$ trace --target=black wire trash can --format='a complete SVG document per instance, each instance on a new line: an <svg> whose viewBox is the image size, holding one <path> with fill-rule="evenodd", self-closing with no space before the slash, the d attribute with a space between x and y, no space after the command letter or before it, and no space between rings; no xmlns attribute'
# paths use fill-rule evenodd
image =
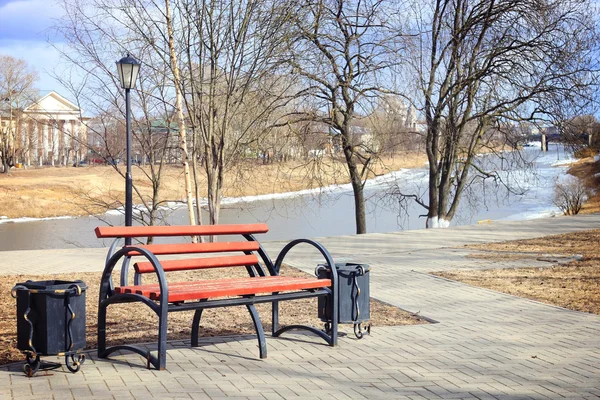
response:
<svg viewBox="0 0 600 400"><path fill-rule="evenodd" d="M28 377L32 376L39 370L49 370L59 368L61 364L52 362L41 361L40 356L56 355L65 357L65 363L68 369L74 373L78 371L85 360L85 355L80 353L86 346L86 315L85 298L86 284L82 281L45 280L47 281L30 281L16 284L11 291L12 296L16 298L17 318L17 348L26 355L26 361L23 370Z"/></svg>
<svg viewBox="0 0 600 400"><path fill-rule="evenodd" d="M363 324L370 320L370 303L369 274L370 268L368 264L345 263L336 263L335 266L338 277L338 303L339 323L346 324L353 324L356 337L360 339L366 334L370 333L371 325L367 323L363 332ZM318 302L318 317L325 322L325 329L329 331L332 318L332 303L328 302L326 297L319 297ZM326 278L330 272L326 265L319 264L316 269L315 274L320 278Z"/></svg>

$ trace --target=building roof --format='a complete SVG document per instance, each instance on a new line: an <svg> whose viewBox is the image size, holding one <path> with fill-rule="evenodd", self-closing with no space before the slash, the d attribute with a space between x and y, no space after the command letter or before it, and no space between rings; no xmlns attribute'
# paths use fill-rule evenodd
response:
<svg viewBox="0 0 600 400"><path fill-rule="evenodd" d="M33 99L31 103L23 108L23 112L54 112L58 111L63 112L81 112L80 108L55 91L51 90L52 91L39 91L37 96ZM48 108L52 106L52 110Z"/></svg>

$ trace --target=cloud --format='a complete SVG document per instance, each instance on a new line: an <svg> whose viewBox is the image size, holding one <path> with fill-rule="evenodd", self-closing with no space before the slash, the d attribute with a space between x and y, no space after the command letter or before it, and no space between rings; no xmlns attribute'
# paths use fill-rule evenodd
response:
<svg viewBox="0 0 600 400"><path fill-rule="evenodd" d="M62 16L63 11L55 1L39 0L0 1L0 37L3 40L44 40L50 28L54 25L56 20Z"/></svg>
<svg viewBox="0 0 600 400"><path fill-rule="evenodd" d="M65 90L52 76L52 72L60 73L61 63L61 59L60 52L48 43L44 41L22 40L9 39L9 40L0 39L0 54L9 56L25 60L28 64L38 72L40 78L35 86L42 90L56 90L63 93Z"/></svg>

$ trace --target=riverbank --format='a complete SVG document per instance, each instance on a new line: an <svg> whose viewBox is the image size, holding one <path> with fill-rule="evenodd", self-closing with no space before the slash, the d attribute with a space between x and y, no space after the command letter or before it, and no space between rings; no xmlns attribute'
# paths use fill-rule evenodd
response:
<svg viewBox="0 0 600 400"><path fill-rule="evenodd" d="M285 164L255 166L257 179L246 175L249 180L248 185L234 185L240 178L234 176L226 193L235 193L230 197L223 197L220 223L234 223L267 222L273 230L266 235L272 240L343 235L354 233L355 227L350 216L353 209L352 189L349 183L338 183L320 186L314 179L304 179L310 184L303 186L301 177L306 177L309 165ZM20 179L14 175L10 179L0 176L0 183L16 183L34 190L47 184L63 185L63 199L59 205L61 214L72 211L70 216L43 217L39 218L23 217L12 218L0 213L0 250L85 247L103 246L92 233L98 223L123 224L122 191L111 191L115 185L123 187L123 178L108 167L31 170ZM523 190L523 195L514 195L499 187L497 191L484 183L472 189L467 199L463 201L452 224L458 226L482 221L542 218L560 215L561 211L552 202L555 181L564 179L568 171L574 175L591 178L584 180L593 191L599 186L598 169L591 158L577 161L560 146L555 145L546 153L540 153L538 146L529 146L519 155L535 163L529 167L502 172L501 179L519 190ZM393 195L394 191L419 193L427 186L427 167L417 158L412 158L412 167L383 174L368 180L365 185L368 231L380 233L424 228L423 209L415 203L402 203ZM187 224L185 205L181 201L163 204L161 214L167 224ZM183 184L179 168L171 165L163 176L164 188L161 193L183 195ZM600 196L593 195L581 212L594 212L600 209ZM411 165L409 157L403 156L387 161L387 168L378 167L384 172L394 165ZM322 173L320 183L341 181L346 176ZM102 203L106 206L95 213L80 211L95 202ZM142 170L137 168L133 170L139 188L149 190L140 177ZM43 205L36 209L34 205L45 201L35 198L30 209L49 213L51 208ZM488 158L487 162L491 168L501 165L503 159ZM7 210L7 204L0 199L0 206ZM246 174L251 174L251 165L246 165ZM168 176L174 171L179 175L175 179ZM27 197L26 193L17 192L20 197ZM62 174L72 174L67 180ZM80 187L85 183L85 191Z"/></svg>
<svg viewBox="0 0 600 400"><path fill-rule="evenodd" d="M117 208L124 197L124 177L111 166L87 166L85 167L55 167L20 169L12 169L10 175L0 174L0 218L10 219L23 218L48 218L102 214L111 209ZM291 162L265 165L255 162L246 162L227 172L224 177L223 196L233 198L283 193L314 189L330 185L349 183L344 162L339 161L326 165L316 160L309 160L305 162ZM178 201L185 198L183 170L179 165L166 165L163 174L159 196L160 201ZM373 176L380 175L406 168L422 167L427 159L424 155L413 153L399 153L392 157L387 157L373 167ZM142 196L147 200L152 195L152 182L146 177L150 172L149 167L137 167L132 170L134 183ZM204 175L199 179L201 187L206 187L206 179ZM138 204L142 202L134 191L134 203ZM119 166L122 173L125 167Z"/></svg>

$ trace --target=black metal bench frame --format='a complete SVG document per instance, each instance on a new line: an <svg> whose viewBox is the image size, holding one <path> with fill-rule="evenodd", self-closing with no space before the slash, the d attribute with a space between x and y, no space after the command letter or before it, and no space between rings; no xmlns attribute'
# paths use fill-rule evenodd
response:
<svg viewBox="0 0 600 400"><path fill-rule="evenodd" d="M126 236L117 236L110 246L101 280L98 308L98 358L106 358L115 351L126 350L142 355L147 361L147 366L162 370L166 369L166 356L168 313L173 312L195 310L192 324L191 347L197 347L201 317L203 309L236 306L246 306L252 319L258 340L260 358L266 358L267 354L266 338L259 315L254 305L261 303L272 303L272 336L277 337L290 330L296 329L307 330L321 337L331 346L337 346L338 330L338 304L337 273L328 273L331 283L331 287L290 292L240 296L222 299L201 299L196 301L176 303L168 303L169 290L166 274L157 256L147 249L134 245L126 245L120 248L121 239L128 241ZM106 347L106 319L108 306L115 304L140 302L148 306L159 317L157 352L156 356L146 349L139 346L126 344ZM325 296L332 302L333 313L331 323L327 325L327 331L323 331L310 326L300 325L279 326L279 301ZM160 297L157 302L143 295L130 293L116 293L112 278L113 271L118 262L122 259L120 286L127 286L129 268L132 256L142 256L152 264L160 289ZM264 249L252 234L241 234L248 241L258 242L259 249L256 253L266 268L259 264L246 267L249 277L279 276L280 267L289 251L300 244L307 244L317 249L324 258L326 267L329 271L333 271L335 263L328 251L318 242L307 239L296 239L283 247L274 264ZM134 276L134 285L141 285L141 275L136 272ZM142 234L134 237L144 237Z"/></svg>

